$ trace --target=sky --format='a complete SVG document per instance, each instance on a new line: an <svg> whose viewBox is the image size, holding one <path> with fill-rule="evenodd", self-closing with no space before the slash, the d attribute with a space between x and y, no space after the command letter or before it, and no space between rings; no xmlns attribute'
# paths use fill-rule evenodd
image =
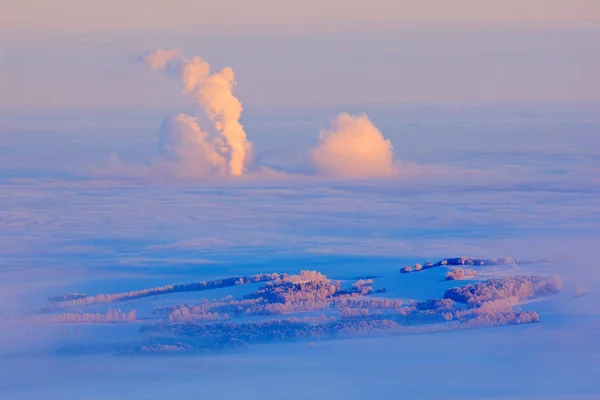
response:
<svg viewBox="0 0 600 400"><path fill-rule="evenodd" d="M140 108L176 109L186 104L174 82L159 78L137 61L140 53L166 47L180 49L185 56L199 55L218 68L231 66L236 74L236 92L245 107L278 106L320 106L337 104L412 103L458 104L505 103L594 103L600 102L600 81L596 78L600 65L600 3L593 0L422 1L418 2L382 0L368 1L227 1L211 3L203 1L177 0L168 2L126 1L24 1L0 0L2 11L0 18L0 109L56 108Z"/></svg>
<svg viewBox="0 0 600 400"><path fill-rule="evenodd" d="M105 0L101 2L72 0L3 0L3 12L0 18L0 26L6 29L68 32L104 32L116 30L181 29L205 32L215 32L232 29L253 31L267 26L301 30L311 29L317 26L334 28L340 24L362 23L435 22L524 22L573 21L600 19L600 4L594 0L425 0L417 2L409 0L374 0L366 2L361 0L307 0L303 1L257 0L250 2L242 0L227 0L216 2L201 0L148 1L142 0Z"/></svg>

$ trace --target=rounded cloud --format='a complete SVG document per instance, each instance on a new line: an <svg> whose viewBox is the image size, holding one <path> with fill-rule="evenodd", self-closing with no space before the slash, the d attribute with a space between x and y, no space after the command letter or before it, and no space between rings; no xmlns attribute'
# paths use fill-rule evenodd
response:
<svg viewBox="0 0 600 400"><path fill-rule="evenodd" d="M366 115L354 116L343 112L333 121L330 129L322 130L319 135L318 144L312 149L312 159L318 174L331 177L342 178L359 178L390 177L399 174L394 158L393 147L389 139L384 138L382 134L373 124Z"/></svg>

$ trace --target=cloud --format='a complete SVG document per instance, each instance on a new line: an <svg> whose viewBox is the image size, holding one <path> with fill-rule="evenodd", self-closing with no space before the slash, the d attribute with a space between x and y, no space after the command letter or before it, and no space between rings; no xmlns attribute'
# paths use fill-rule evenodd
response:
<svg viewBox="0 0 600 400"><path fill-rule="evenodd" d="M177 58L181 58L181 54L179 50L169 49L160 49L153 52L149 52L142 55L141 58L149 67L155 70L159 70L164 71L170 61Z"/></svg>
<svg viewBox="0 0 600 400"><path fill-rule="evenodd" d="M109 170L104 175L126 175L133 178L168 181L178 178L185 180L221 180L225 178L244 176L250 179L303 179L301 175L276 170L260 165L251 165L253 146L240 122L243 109L241 102L234 94L235 76L233 69L229 67L211 73L211 65L199 56L184 58L179 50L160 49L142 54L139 59L152 69L175 78L181 83L182 93L192 99L200 111L197 116L179 114L166 119L162 125L158 144L160 158L148 165L129 166L114 155L109 161ZM342 113L333 120L330 128L320 131L317 145L312 149L311 160L315 170L315 175L335 179L386 178L397 177L406 178L441 177L456 173L445 167L420 165L400 162L395 156L392 142L385 137L370 120L366 114L356 115Z"/></svg>
<svg viewBox="0 0 600 400"><path fill-rule="evenodd" d="M228 174L227 163L222 144L210 136L200 128L198 119L184 114L180 114L164 121L161 130L159 140L159 149L176 176L185 177L194 177L224 175Z"/></svg>
<svg viewBox="0 0 600 400"><path fill-rule="evenodd" d="M354 116L343 112L333 121L330 129L322 130L319 135L318 144L312 149L312 161L319 175L340 178L357 178L390 177L398 175L399 166L395 160L392 145L373 124L366 115Z"/></svg>
<svg viewBox="0 0 600 400"><path fill-rule="evenodd" d="M200 175L223 174L222 159L226 162L225 175L240 176L245 172L251 159L252 145L247 138L244 128L239 121L243 108L239 100L233 93L233 89L236 84L234 71L229 66L211 74L210 64L198 56L190 58L183 58L178 50L162 49L142 55L142 59L150 68L176 76L182 82L184 93L191 95L212 125L210 130L202 131L199 120L187 115L181 114L165 122L161 136L168 147L168 153L179 156L179 171L187 175L197 176L199 167L206 167ZM187 167L194 168L190 171L182 171Z"/></svg>

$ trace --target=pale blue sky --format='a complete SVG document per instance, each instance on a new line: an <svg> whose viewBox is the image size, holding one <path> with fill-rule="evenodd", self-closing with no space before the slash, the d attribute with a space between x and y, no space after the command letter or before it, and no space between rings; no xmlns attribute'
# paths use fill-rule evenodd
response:
<svg viewBox="0 0 600 400"><path fill-rule="evenodd" d="M200 55L217 67L232 66L237 74L237 92L245 107L264 105L318 105L346 103L545 103L600 102L600 21L600 2L596 0L447 0L407 1L402 0L342 1L317 1L229 0L213 4L195 0L149 1L0 0L3 11L0 15L0 108L55 107L154 107L179 109L187 104L179 92L180 88L134 61L138 53L162 47L180 48L185 55Z"/></svg>

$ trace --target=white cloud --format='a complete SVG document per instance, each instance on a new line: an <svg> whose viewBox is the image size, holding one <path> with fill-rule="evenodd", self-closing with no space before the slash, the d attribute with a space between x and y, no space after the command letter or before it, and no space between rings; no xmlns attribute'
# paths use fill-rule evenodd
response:
<svg viewBox="0 0 600 400"><path fill-rule="evenodd" d="M319 174L332 177L349 178L391 177L398 174L398 166L394 159L393 146L372 123L366 115L354 116L344 113L338 116L332 123L331 129L321 130L319 137L319 142L312 152L313 162Z"/></svg>

